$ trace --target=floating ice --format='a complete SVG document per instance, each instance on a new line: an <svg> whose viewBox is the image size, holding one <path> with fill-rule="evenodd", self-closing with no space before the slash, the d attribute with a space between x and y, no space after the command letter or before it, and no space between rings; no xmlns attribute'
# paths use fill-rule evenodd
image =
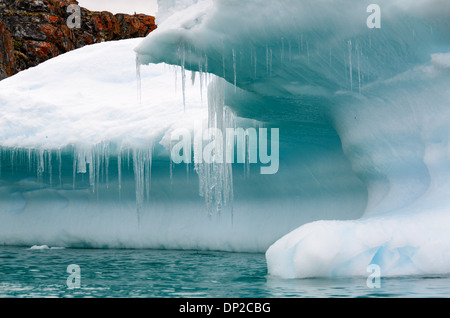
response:
<svg viewBox="0 0 450 318"><path fill-rule="evenodd" d="M337 221L317 221L301 226L272 245L266 253L270 274L286 277L365 275L368 264L376 262L381 266L383 275L448 273L450 266L450 239L447 234L449 205L446 193L450 191L446 176L449 172L449 127L450 74L448 70L450 49L449 20L450 6L445 1L433 0L414 3L407 1L378 1L382 21L371 28L367 23L370 1L283 1L263 5L258 1L239 2L203 0L191 6L179 5L177 14L184 20L166 19L153 34L145 39L137 48L142 63L177 63L173 48L181 43L193 53L183 62L196 71L200 55L208 58L208 71L226 79L229 83L225 93L225 103L238 116L256 119L280 127L282 143L295 140L282 153L284 163L295 158L296 162L282 167L290 171L292 177L283 180L292 194L285 196L286 201L295 200L297 194L305 202L306 181L302 172L309 171L321 190L312 190L315 202L341 202L343 193L350 202L364 202L364 207L354 221L342 221L347 215L339 206L330 207L329 211ZM332 148L338 153L341 148L351 167L351 173L344 168L340 179L336 161L326 168L318 163L330 156ZM364 187L347 187L353 175L362 181ZM308 210L300 205L292 208L299 214L309 214ZM341 195L331 193L343 185ZM308 157L314 158L315 163L308 162ZM281 207L271 213L280 213Z"/></svg>
<svg viewBox="0 0 450 318"><path fill-rule="evenodd" d="M30 250L43 250L50 249L50 247L46 245L32 245L34 246L30 247Z"/></svg>
<svg viewBox="0 0 450 318"><path fill-rule="evenodd" d="M43 244L62 246L176 248L266 252L269 274L288 277L365 275L369 263L379 264L383 275L444 274L450 268L448 227L449 157L450 86L449 59L450 49L449 6L445 1L429 0L413 4L402 0L377 2L382 9L380 29L367 27L369 1L282 1L263 4L259 1L195 0L161 2L158 28L145 39L101 44L68 53L0 83L1 184L0 244ZM280 165L276 175L261 175L249 161L242 164L213 164L176 165L169 157L171 133L181 127L194 127L199 118L203 127L279 128ZM193 139L194 158L200 154ZM140 86L141 103L135 96ZM246 153L254 151L246 145Z"/></svg>

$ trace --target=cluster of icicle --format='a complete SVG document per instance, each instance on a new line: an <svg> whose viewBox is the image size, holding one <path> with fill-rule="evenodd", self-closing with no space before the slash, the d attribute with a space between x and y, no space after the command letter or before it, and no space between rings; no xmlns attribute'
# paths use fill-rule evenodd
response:
<svg viewBox="0 0 450 318"><path fill-rule="evenodd" d="M128 169L130 168L130 162L132 162L135 182L137 217L139 222L145 199L149 200L151 184L151 173L153 145L150 141L146 148L128 148L125 150L120 150L116 153L117 159L118 193L120 197L122 190L122 162L125 157ZM91 148L87 147L74 147L73 166L73 186L75 189L76 183L76 175L81 174L83 175L87 173L87 165L89 165L89 182L92 191L98 193L98 185L106 183L106 188L109 189L109 166L112 148L110 143L101 143Z"/></svg>
<svg viewBox="0 0 450 318"><path fill-rule="evenodd" d="M93 146L69 146L62 149L31 149L4 147L0 147L0 176L8 170L11 174L27 172L30 176L34 174L38 183L42 187L46 186L67 188L67 183L63 181L63 156L68 155L73 158L73 174L71 187L75 190L80 187L85 187L87 181L92 192L98 195L100 191L100 185L104 185L107 190L111 190L110 185L110 163L112 158L117 159L117 190L120 197L122 190L122 170L124 166L130 169L131 164L135 178L137 213L138 222L144 205L145 199L149 200L151 183L151 171L153 146L151 142L144 148L129 148L117 150L116 146L108 142L103 142ZM2 168L2 162L8 166ZM84 180L87 173L89 180ZM23 171L23 167L27 167L27 171Z"/></svg>
<svg viewBox="0 0 450 318"><path fill-rule="evenodd" d="M0 178L2 174L2 161L4 165L3 172L13 173L24 172L22 167L27 167L29 176L35 175L38 183L43 187L60 187L76 189L85 188L88 181L90 190L99 197L99 191L117 191L120 198L122 191L122 179L123 169L133 169L135 183L137 218L139 224L146 200L150 199L153 143L149 141L145 147L119 146L111 142L102 142L93 146L85 145L72 145L59 149L32 149L5 147L0 147ZM232 212L233 188L232 163L203 162L196 160L203 149L194 145L194 154L195 170L199 178L199 195L205 199L208 214L220 213L224 206L230 205ZM209 128L216 128L223 132L228 128L235 128L235 117L228 107L224 103L224 80L215 76L208 85ZM63 180L63 167L67 167L67 158L73 159L72 182L68 187L68 180ZM223 143L218 143L217 146L234 147L234 140L225 140L227 135L223 134ZM110 186L111 169L117 169L117 183L113 182L115 189ZM117 162L117 168L111 168L111 162ZM218 153L226 153L222 149L216 148ZM205 74L200 74L200 81L204 78ZM170 178L172 178L172 169L170 169Z"/></svg>
<svg viewBox="0 0 450 318"><path fill-rule="evenodd" d="M233 194L233 183L232 164L226 161L226 153L225 149L229 149L234 146L234 140L227 139L225 133L222 133L222 141L217 140L214 148L217 153L213 155L223 155L222 160L214 160L212 163L202 162L198 159L200 155L198 151L203 151L202 147L194 143L194 154L195 170L199 177L199 192L200 196L205 198L207 210L211 216L215 210L219 215L223 207L229 204L232 212ZM223 78L215 77L208 86L208 128L215 128L222 132L226 131L227 128L234 128L235 124L235 117L231 110L225 106L224 98L225 96L225 84Z"/></svg>

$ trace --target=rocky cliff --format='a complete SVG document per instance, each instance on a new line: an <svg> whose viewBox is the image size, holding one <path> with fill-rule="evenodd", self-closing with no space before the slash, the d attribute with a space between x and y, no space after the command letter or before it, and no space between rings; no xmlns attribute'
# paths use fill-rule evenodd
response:
<svg viewBox="0 0 450 318"><path fill-rule="evenodd" d="M100 42L145 36L156 28L155 20L153 16L142 14L114 14L105 11L99 12L90 11L84 8L80 9L81 19L79 25L72 27L68 22L72 12L66 12L70 4L78 5L78 1L70 0L0 0L0 80L13 75L20 71L36 65L55 56L86 45Z"/></svg>

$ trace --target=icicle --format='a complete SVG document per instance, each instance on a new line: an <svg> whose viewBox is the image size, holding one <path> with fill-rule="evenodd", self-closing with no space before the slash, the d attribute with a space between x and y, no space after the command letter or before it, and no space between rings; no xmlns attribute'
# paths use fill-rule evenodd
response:
<svg viewBox="0 0 450 318"><path fill-rule="evenodd" d="M90 150L87 155L86 159L86 163L89 164L89 182L91 189L92 192L95 192L96 181L95 176L96 178L96 159L94 155L92 154L92 150Z"/></svg>
<svg viewBox="0 0 450 318"><path fill-rule="evenodd" d="M204 162L205 170L205 177L204 175L205 181L204 185L205 187L204 191L205 195L205 201L208 214L211 218L212 214L212 197L211 192L213 189L214 185L210 185L211 177L211 166L205 163Z"/></svg>
<svg viewBox="0 0 450 318"><path fill-rule="evenodd" d="M31 173L32 169L32 151L30 147L27 151L28 157L28 172Z"/></svg>
<svg viewBox="0 0 450 318"><path fill-rule="evenodd" d="M84 176L87 172L87 165L89 165L89 183L92 191L95 192L96 178L96 162L99 160L96 160L96 156L94 156L93 151L98 152L91 148L88 149L81 147L79 148L75 148L74 153L74 178L73 176L74 182L74 188L75 186L75 173L82 174L82 181L84 180Z"/></svg>
<svg viewBox="0 0 450 318"><path fill-rule="evenodd" d="M59 185L61 188L62 184L62 153L61 149L58 149L57 152L58 169L59 175Z"/></svg>
<svg viewBox="0 0 450 318"><path fill-rule="evenodd" d="M202 62L203 57L201 54L201 59L200 59L198 67L199 67L199 77L200 91L201 103L203 103L203 60Z"/></svg>
<svg viewBox="0 0 450 318"><path fill-rule="evenodd" d="M109 188L109 167L110 157L109 148L106 148L104 153L105 161L105 168L106 182L106 186L108 190Z"/></svg>
<svg viewBox="0 0 450 318"><path fill-rule="evenodd" d="M145 178L146 192L146 196L147 202L148 202L150 198L151 180L152 159L153 148L152 142L147 150L147 154L145 170Z"/></svg>
<svg viewBox="0 0 450 318"><path fill-rule="evenodd" d="M225 161L224 168L225 169L224 174L224 205L227 205L231 204L231 212L233 212L232 207L234 197L233 190L233 180L232 167L232 163ZM224 125L225 129L230 128L234 128L235 124L234 115L228 107L224 107ZM234 137L229 140L226 136L224 144L226 151L234 147L234 141L235 141Z"/></svg>
<svg viewBox="0 0 450 318"><path fill-rule="evenodd" d="M44 150L42 149L39 150L39 154L37 157L38 162L37 163L37 172L38 182L42 182L42 177L45 170L44 159Z"/></svg>
<svg viewBox="0 0 450 318"><path fill-rule="evenodd" d="M234 47L232 50L233 60L233 64L234 80L234 90L236 94L237 86L237 73L236 56L236 51Z"/></svg>
<svg viewBox="0 0 450 318"><path fill-rule="evenodd" d="M191 71L191 83L193 87L195 85L196 73L195 71Z"/></svg>
<svg viewBox="0 0 450 318"><path fill-rule="evenodd" d="M194 137L194 143L193 147L194 153L194 169L197 174L198 174L199 178L199 194L202 198L205 195L204 190L204 178L203 153L202 142L203 138L202 131L202 125L196 122L195 126L195 130L196 134Z"/></svg>
<svg viewBox="0 0 450 318"><path fill-rule="evenodd" d="M173 185L173 161L171 156L169 156L169 172L170 184ZM172 145L170 145L170 149L172 149Z"/></svg>
<svg viewBox="0 0 450 318"><path fill-rule="evenodd" d="M189 69L192 69L192 59L193 61L192 54L192 47L193 46L189 45Z"/></svg>
<svg viewBox="0 0 450 318"><path fill-rule="evenodd" d="M48 150L47 154L48 158L48 162L49 176L49 181L51 187L53 185L53 181L52 164L52 151L50 150Z"/></svg>
<svg viewBox="0 0 450 318"><path fill-rule="evenodd" d="M98 189L100 182L100 177L102 162L102 158L99 147L101 148L101 145L100 145L96 147L95 152L93 155L93 159L94 157L95 159L93 163L93 167L95 172L95 183L93 186L93 191L97 193L97 200L99 194ZM95 154L95 158L94 156Z"/></svg>
<svg viewBox="0 0 450 318"><path fill-rule="evenodd" d="M208 57L205 53L205 86L209 85L208 84Z"/></svg>
<svg viewBox="0 0 450 318"><path fill-rule="evenodd" d="M144 173L144 161L141 150L133 149L133 166L135 182L136 201L137 217L138 226L140 225L141 213L142 213L144 197L144 179L143 181Z"/></svg>
<svg viewBox="0 0 450 318"><path fill-rule="evenodd" d="M186 89L185 87L186 83L185 84L186 78L184 64L182 67L182 92L183 100L184 112L186 109L186 97L185 93Z"/></svg>
<svg viewBox="0 0 450 318"><path fill-rule="evenodd" d="M119 200L121 200L121 196L122 182L122 152L123 151L119 150L118 157L118 186L119 196Z"/></svg>
<svg viewBox="0 0 450 318"><path fill-rule="evenodd" d="M214 212L219 216L225 204L230 202L230 195L231 189L230 181L231 163L226 163L226 155L223 147L229 143L226 139L226 134L222 134L222 139L218 134L212 142L216 143L214 145L213 161L209 163L204 162L198 163L199 156L198 141L194 139L194 152L195 170L199 177L199 194L205 198L208 215L212 216ZM221 78L216 78L209 84L208 91L208 101L209 115L208 128L217 128L217 131L225 132L225 128L230 125L230 115L224 104L225 88ZM219 156L223 156L221 159Z"/></svg>
<svg viewBox="0 0 450 318"><path fill-rule="evenodd" d="M10 153L10 160L12 175L14 175L14 150L15 149L11 148Z"/></svg>
<svg viewBox="0 0 450 318"><path fill-rule="evenodd" d="M87 172L86 161L86 154L84 151L80 151L76 150L76 155L73 156L77 158L77 173L81 173L83 174Z"/></svg>
<svg viewBox="0 0 450 318"><path fill-rule="evenodd" d="M179 91L178 90L178 67L176 67L174 68L175 88L175 92Z"/></svg>
<svg viewBox="0 0 450 318"><path fill-rule="evenodd" d="M101 184L105 184L106 170L106 164L105 160L106 160L105 154L106 150L106 145L103 143L102 142L101 152L99 156L100 156L100 168L101 180ZM98 184L100 184L99 182Z"/></svg>
<svg viewBox="0 0 450 318"><path fill-rule="evenodd" d="M223 54L222 57L222 64L223 72L222 77L225 78L226 76L225 60L225 56Z"/></svg>
<svg viewBox="0 0 450 318"><path fill-rule="evenodd" d="M195 163L195 172L198 174L199 178L199 196L201 197L205 197L205 190L204 192L205 186L205 177L204 164L202 163Z"/></svg>
<svg viewBox="0 0 450 318"><path fill-rule="evenodd" d="M130 168L130 148L128 148L127 151L127 159L128 171Z"/></svg>
<svg viewBox="0 0 450 318"><path fill-rule="evenodd" d="M77 164L77 160L75 155L74 154L73 165L73 189L75 189L76 183L76 178Z"/></svg>
<svg viewBox="0 0 450 318"><path fill-rule="evenodd" d="M186 56L185 47L183 43L178 49L178 55L180 60L181 70L182 91L183 101L184 111L186 108L186 94L185 96L186 90L186 73L185 75L186 70L185 68Z"/></svg>
<svg viewBox="0 0 450 318"><path fill-rule="evenodd" d="M133 167L135 182L136 199L137 217L138 226L140 225L141 217L144 205L144 201L145 193L149 199L149 195L151 178L151 168L152 146L150 146L148 150L137 149L133 149Z"/></svg>
<svg viewBox="0 0 450 318"><path fill-rule="evenodd" d="M350 83L350 90L353 91L353 76L352 71L353 73L352 66L352 43L350 39L348 42L349 61L349 65Z"/></svg>
<svg viewBox="0 0 450 318"><path fill-rule="evenodd" d="M245 135L245 157L244 172L244 176L247 178L249 178L250 174L250 142L249 135Z"/></svg>

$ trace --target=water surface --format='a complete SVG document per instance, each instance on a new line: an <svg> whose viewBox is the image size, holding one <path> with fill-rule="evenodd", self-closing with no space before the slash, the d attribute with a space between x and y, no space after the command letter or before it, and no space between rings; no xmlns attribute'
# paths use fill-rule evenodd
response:
<svg viewBox="0 0 450 318"><path fill-rule="evenodd" d="M0 247L0 297L5 298L87 297L104 298L110 297L133 298L263 298L346 297L448 297L450 293L450 277L433 276L421 277L383 278L379 290L367 287L367 277L344 279L298 279L290 280L275 278L268 275L264 254L184 251L90 249L32 249L25 247ZM73 263L80 267L80 288L69 289L67 283L68 274L67 267Z"/></svg>

